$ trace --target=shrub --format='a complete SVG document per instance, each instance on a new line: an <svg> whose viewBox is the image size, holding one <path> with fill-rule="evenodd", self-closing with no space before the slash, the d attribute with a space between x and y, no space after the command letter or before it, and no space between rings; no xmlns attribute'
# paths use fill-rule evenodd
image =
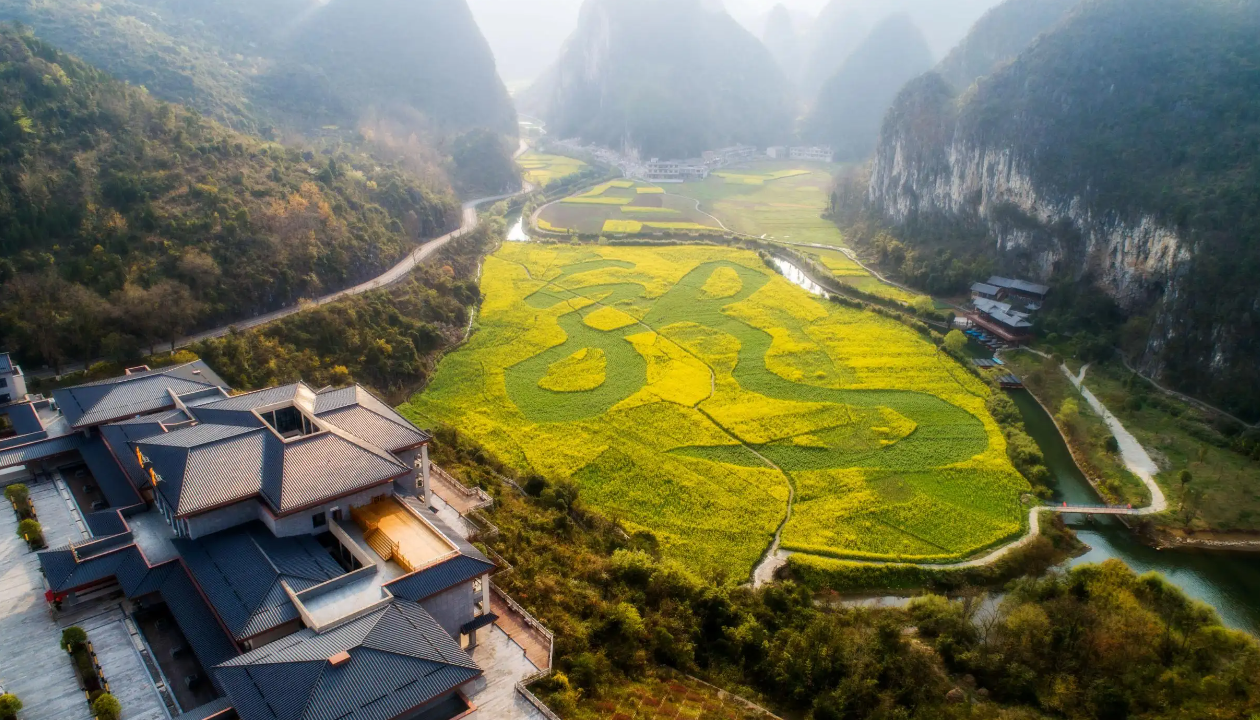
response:
<svg viewBox="0 0 1260 720"><path fill-rule="evenodd" d="M66 650L71 650L72 648L86 644L88 637L85 631L81 627L73 626L64 629L62 634L61 643L61 647Z"/></svg>
<svg viewBox="0 0 1260 720"><path fill-rule="evenodd" d="M97 720L118 720L121 713L121 706L118 700L110 693L104 693L95 699L92 704L92 711Z"/></svg>
<svg viewBox="0 0 1260 720"><path fill-rule="evenodd" d="M11 693L0 694L0 720L12 720L17 717L17 713L22 709L23 705L20 699L15 695Z"/></svg>
<svg viewBox="0 0 1260 720"><path fill-rule="evenodd" d="M27 486L23 484L14 484L5 488L4 495L12 503L19 506L23 505L29 501L29 490Z"/></svg>
<svg viewBox="0 0 1260 720"><path fill-rule="evenodd" d="M17 531L18 536L23 537L32 548L39 547L43 545L42 527L38 521L29 518L23 520L18 524Z"/></svg>

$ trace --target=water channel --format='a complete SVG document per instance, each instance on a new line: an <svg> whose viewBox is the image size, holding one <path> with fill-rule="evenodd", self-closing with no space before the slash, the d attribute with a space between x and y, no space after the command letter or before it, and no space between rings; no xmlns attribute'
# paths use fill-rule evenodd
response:
<svg viewBox="0 0 1260 720"><path fill-rule="evenodd" d="M1260 554L1185 550L1157 550L1142 544L1116 517L1069 515L1064 518L1076 532L1080 540L1090 546L1090 552L1070 561L1070 565L1101 562L1110 558L1118 558L1138 572L1157 571L1189 595L1214 607L1227 625L1260 634ZM1055 480L1055 502L1073 504L1097 504L1101 501L1075 463L1050 417L1027 390L1011 393L1012 398L1021 410L1029 434L1037 441L1045 456L1047 466Z"/></svg>

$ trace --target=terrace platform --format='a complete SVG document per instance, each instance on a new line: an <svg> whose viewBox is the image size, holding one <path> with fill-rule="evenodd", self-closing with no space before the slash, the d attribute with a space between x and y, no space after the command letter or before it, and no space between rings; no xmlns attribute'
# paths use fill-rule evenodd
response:
<svg viewBox="0 0 1260 720"><path fill-rule="evenodd" d="M131 516L127 520L132 532L133 541L140 549L151 566L155 566L180 556L172 541L175 536L174 531L158 511L149 511Z"/></svg>
<svg viewBox="0 0 1260 720"><path fill-rule="evenodd" d="M383 558L395 562L410 572L420 569L452 553L457 552L457 548L447 540L434 528L424 521L418 513L391 497L352 510L352 517L362 532L365 544Z"/></svg>

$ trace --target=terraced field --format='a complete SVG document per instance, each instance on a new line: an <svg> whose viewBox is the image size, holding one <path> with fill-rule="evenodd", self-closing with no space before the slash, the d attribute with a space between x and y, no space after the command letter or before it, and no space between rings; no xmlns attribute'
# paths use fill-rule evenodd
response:
<svg viewBox="0 0 1260 720"><path fill-rule="evenodd" d="M713 247L616 248L508 244L486 262L480 328L469 344L443 361L429 389L402 409L421 423L451 423L518 468L579 482L584 501L635 528L655 533L667 553L702 571L746 578L785 517L790 487L796 488L792 519L783 530L784 548L826 556L943 561L957 559L1016 535L1023 529L1018 496L1029 488L1006 459L1004 438L985 410L986 387L910 329L879 315L843 308L812 297L769 270L751 252Z"/></svg>
<svg viewBox="0 0 1260 720"><path fill-rule="evenodd" d="M569 197L545 207L539 214L539 229L553 232L566 232L573 230L583 234L636 234L646 231L679 231L720 229L712 219L696 210L694 201L672 195L660 186L628 180L619 180L602 184L588 191Z"/></svg>

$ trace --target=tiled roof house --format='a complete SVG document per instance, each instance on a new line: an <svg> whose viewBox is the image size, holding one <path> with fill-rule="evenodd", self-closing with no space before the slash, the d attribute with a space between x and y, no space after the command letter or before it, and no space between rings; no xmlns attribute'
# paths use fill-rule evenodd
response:
<svg viewBox="0 0 1260 720"><path fill-rule="evenodd" d="M316 718L446 720L469 710L462 690L484 675L469 655L480 629L494 620L489 595L491 561L429 511L429 436L361 387L315 390L301 383L236 396L201 362L169 369L137 371L117 379L56 391L56 401L73 432L69 434L112 506L87 517L93 539L39 554L50 602L73 605L80 597L117 585L128 597L162 599L222 698L217 702L244 720Z"/></svg>

